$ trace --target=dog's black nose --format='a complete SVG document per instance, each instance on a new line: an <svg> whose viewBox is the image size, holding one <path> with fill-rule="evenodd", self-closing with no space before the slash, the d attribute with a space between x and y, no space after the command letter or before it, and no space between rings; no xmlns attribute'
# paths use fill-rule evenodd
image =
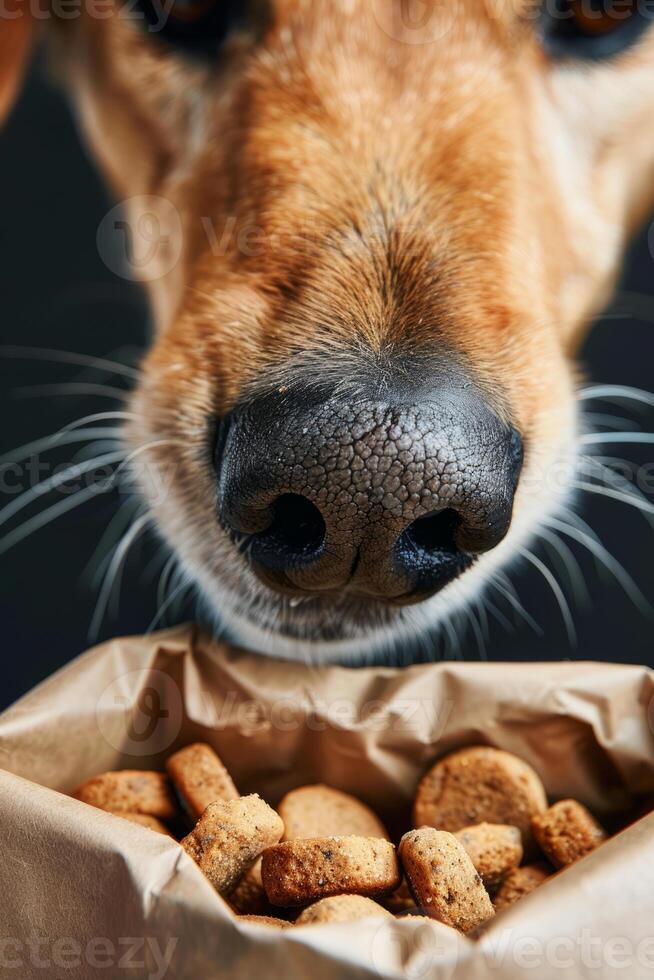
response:
<svg viewBox="0 0 654 980"><path fill-rule="evenodd" d="M498 418L474 384L446 384L415 402L330 398L318 401L282 390L237 409L225 423L217 451L220 517L249 557L256 572L271 587L288 594L347 593L400 603L417 601L439 590L466 569L478 554L496 546L508 530L522 459L522 444L517 432Z"/></svg>

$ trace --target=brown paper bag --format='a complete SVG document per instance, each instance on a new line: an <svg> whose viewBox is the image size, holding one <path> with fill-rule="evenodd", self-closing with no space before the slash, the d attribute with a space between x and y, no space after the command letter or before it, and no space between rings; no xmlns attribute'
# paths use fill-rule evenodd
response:
<svg viewBox="0 0 654 980"><path fill-rule="evenodd" d="M526 977L542 980L650 979L654 974L654 814L646 817L494 919L474 940L437 923L373 919L341 925L268 930L236 919L177 843L63 795L89 775L113 768L161 768L168 753L193 740L206 740L219 751L242 792L259 791L273 806L285 791L303 783L321 781L353 793L375 806L395 834L409 827L409 807L420 775L435 757L455 747L482 742L515 752L537 768L551 797L575 796L613 828L654 791L654 679L647 668L585 663L526 665L441 663L401 669L314 667L259 657L214 644L189 626L149 637L115 640L82 656L0 715L0 828L0 978L139 978L187 980L286 978L325 980L372 977L447 980Z"/></svg>

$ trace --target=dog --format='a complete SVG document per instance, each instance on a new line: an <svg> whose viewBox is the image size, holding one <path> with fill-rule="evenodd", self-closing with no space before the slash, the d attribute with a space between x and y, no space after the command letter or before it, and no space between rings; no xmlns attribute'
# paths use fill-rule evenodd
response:
<svg viewBox="0 0 654 980"><path fill-rule="evenodd" d="M589 324L611 295L626 244L654 204L654 30L645 5L603 0L261 0L239 3L215 0L86 1L78 15L45 25L87 141L124 211L127 231L155 227L158 247L146 250L140 270L148 288L157 329L129 404L124 435L152 521L214 613L239 643L278 655L329 659L362 655L439 628L467 608L516 556L536 562L527 544L569 502L580 440L575 354ZM15 94L38 18L19 4L1 26L0 109L5 114ZM152 473L172 473L166 495L154 493Z"/></svg>

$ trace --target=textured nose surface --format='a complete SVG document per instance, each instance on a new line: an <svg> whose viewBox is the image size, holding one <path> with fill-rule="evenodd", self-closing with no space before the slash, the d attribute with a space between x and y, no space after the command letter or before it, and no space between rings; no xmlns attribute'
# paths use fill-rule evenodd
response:
<svg viewBox="0 0 654 980"><path fill-rule="evenodd" d="M218 454L220 519L245 546L257 573L271 586L284 592L346 592L400 602L415 601L438 590L467 568L477 554L495 546L507 532L523 453L518 434L499 419L473 385L443 390L417 404L392 405L376 400L345 401L335 397L318 403L287 394L269 395L233 413Z"/></svg>

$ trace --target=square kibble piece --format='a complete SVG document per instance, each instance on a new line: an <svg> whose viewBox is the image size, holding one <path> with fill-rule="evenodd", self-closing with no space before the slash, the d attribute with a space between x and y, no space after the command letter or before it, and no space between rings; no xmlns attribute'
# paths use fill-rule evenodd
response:
<svg viewBox="0 0 654 980"><path fill-rule="evenodd" d="M589 853L605 840L607 835L589 811L580 803L574 800L564 800L556 803L543 813L535 816L532 822L532 828L535 839L546 856L555 867L560 868L566 867Z"/></svg>

